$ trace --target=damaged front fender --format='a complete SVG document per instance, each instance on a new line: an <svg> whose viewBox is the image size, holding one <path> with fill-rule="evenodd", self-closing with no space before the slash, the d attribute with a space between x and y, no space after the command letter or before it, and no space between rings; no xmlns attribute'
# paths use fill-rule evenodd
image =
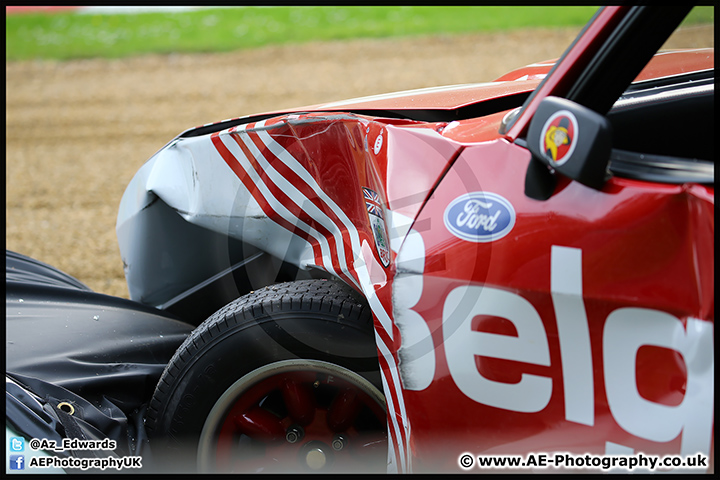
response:
<svg viewBox="0 0 720 480"><path fill-rule="evenodd" d="M131 299L186 315L192 309L192 323L198 323L215 310L238 296L271 283L302 278L330 277L340 279L370 297L393 276L392 249L397 249L419 209L460 147L423 123L389 119L385 122L353 114L295 114L241 125L204 135L176 138L141 168L123 195L116 227Z"/></svg>

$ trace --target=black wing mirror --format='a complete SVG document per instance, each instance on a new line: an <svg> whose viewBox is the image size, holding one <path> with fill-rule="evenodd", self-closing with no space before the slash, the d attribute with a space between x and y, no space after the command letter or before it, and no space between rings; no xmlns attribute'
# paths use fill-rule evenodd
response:
<svg viewBox="0 0 720 480"><path fill-rule="evenodd" d="M526 175L525 192L529 197L541 200L545 200L551 196L555 187L557 173L595 189L601 189L609 177L608 168L612 143L612 128L606 117L594 111L566 99L549 96L541 102L530 124L527 139L527 147L533 155Z"/></svg>

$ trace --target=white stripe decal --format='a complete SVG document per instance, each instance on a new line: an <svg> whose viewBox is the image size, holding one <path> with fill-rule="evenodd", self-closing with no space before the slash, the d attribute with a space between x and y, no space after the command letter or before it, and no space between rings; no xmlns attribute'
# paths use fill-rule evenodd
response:
<svg viewBox="0 0 720 480"><path fill-rule="evenodd" d="M386 473L390 473L394 474L401 473L398 466L397 456L394 448L392 448L392 443L388 449L388 464ZM387 422L387 428L390 432L390 426Z"/></svg>
<svg viewBox="0 0 720 480"><path fill-rule="evenodd" d="M361 287L370 306L390 339L393 339L393 333L392 322L384 307L376 294L372 283L370 279L369 273L366 265L362 259L359 259L355 264L356 271L361 284Z"/></svg>
<svg viewBox="0 0 720 480"><path fill-rule="evenodd" d="M317 231L295 216L280 202L274 197L250 163L238 145L233 142L228 145L229 142L223 142L225 146L238 161L248 176L264 197L269 206L286 221L291 224L296 226L318 241L321 248L323 259L323 265L332 272L337 275L334 269L329 250L323 236ZM220 136L221 141L224 139Z"/></svg>
<svg viewBox="0 0 720 480"><path fill-rule="evenodd" d="M236 129L240 137L271 180L293 201L310 217L328 230L331 234L334 240L338 257L340 268L356 286L360 287L351 273L350 269L347 265L345 247L342 237L342 233L333 220L329 217L270 164L250 138L245 128L240 127L247 127L243 125Z"/></svg>
<svg viewBox="0 0 720 480"><path fill-rule="evenodd" d="M351 241L354 252L360 252L360 242L355 227L340 207L323 191L309 172L281 145L272 138L266 130L256 131L258 136L273 154L288 167L293 170L332 211L341 221L351 235ZM264 121L257 123L260 127L264 126Z"/></svg>
<svg viewBox="0 0 720 480"><path fill-rule="evenodd" d="M258 136L273 154L289 168L293 170L332 211L342 222L350 237L353 252L361 252L359 236L355 227L343 211L320 187L311 175L297 160L269 135L266 130L256 131ZM384 307L375 294L366 265L362 257L356 257L354 269L360 279L361 287L369 302L372 310L383 326L389 337L393 339L392 322ZM256 123L260 127L264 127L264 121Z"/></svg>
<svg viewBox="0 0 720 480"><path fill-rule="evenodd" d="M357 257L352 268L347 266L341 228L338 225L276 170L271 165L248 136L248 131L254 132L272 154L300 177L317 196L341 221L347 232L354 252L360 252L360 239L356 228L343 211L320 187L304 167L263 129L265 121L255 124L260 130L247 129L247 125L239 126L231 129L230 133L236 132L269 178L311 218L327 229L331 233L336 244L341 267L347 277L354 281L353 271L357 276L362 289L376 318L389 338L393 338L392 321L376 293L363 257ZM385 376L387 371L381 369L384 390L388 394L388 417L396 437L401 471L407 471L409 459L407 448L407 418L397 366L395 359L380 335L376 331L376 344L387 364L394 386L391 391ZM238 160L253 182L265 197L268 204L289 223L296 225L318 241L322 249L324 262L331 261L325 266L338 277L330 257L328 238L297 218L282 205L270 192L237 144L229 146L223 142ZM399 410L403 425L398 424L396 410ZM391 451L396 447L389 445ZM388 440L393 443L392 436ZM309 205L313 206L305 209Z"/></svg>
<svg viewBox="0 0 720 480"><path fill-rule="evenodd" d="M395 433L395 438L397 439L397 443L393 444L392 436L388 435L389 449L394 451L396 446L399 454L399 462L398 469L400 473L406 472L405 463L404 440L402 436L402 431L397 422L397 416L395 408L394 401L387 401L386 403L388 410L387 416L390 420L391 425L390 425ZM381 378L384 391L390 391L388 383L386 379L385 373L381 368ZM391 400L395 400L392 397Z"/></svg>
<svg viewBox="0 0 720 480"><path fill-rule="evenodd" d="M380 336L376 332L376 343L380 352L385 359L388 365L388 369L393 381L394 386L395 400L397 402L400 412L400 416L403 420L402 428L397 431L400 442L401 464L405 472L407 456L405 452L407 439L405 428L407 424L407 416L404 403L404 398L398 373L398 369L394 357Z"/></svg>

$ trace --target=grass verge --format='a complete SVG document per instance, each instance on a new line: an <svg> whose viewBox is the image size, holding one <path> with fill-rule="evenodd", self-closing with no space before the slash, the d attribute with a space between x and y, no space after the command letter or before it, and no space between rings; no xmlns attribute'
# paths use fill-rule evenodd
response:
<svg viewBox="0 0 720 480"><path fill-rule="evenodd" d="M596 7L508 7L486 6L420 7L243 7L194 10L175 13L149 13L125 15L59 13L6 15L6 60L90 58L94 57L115 58L148 53L215 52L257 47L265 45L341 39L443 34L473 33L531 27L553 27L582 26L596 12Z"/></svg>

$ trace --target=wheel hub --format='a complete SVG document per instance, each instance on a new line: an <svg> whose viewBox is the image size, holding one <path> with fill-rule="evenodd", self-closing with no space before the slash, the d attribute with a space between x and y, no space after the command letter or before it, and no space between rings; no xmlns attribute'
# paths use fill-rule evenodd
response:
<svg viewBox="0 0 720 480"><path fill-rule="evenodd" d="M199 444L198 461L201 471L239 472L244 471L264 472L273 471L287 472L298 471L366 471L369 465L376 465L380 471L384 470L387 451L386 417L383 397L375 387L357 374L336 365L310 360L282 361L262 368L242 378L227 390L212 410L205 423Z"/></svg>
<svg viewBox="0 0 720 480"><path fill-rule="evenodd" d="M301 449L299 457L301 463L304 463L307 468L314 471L322 470L331 464L333 459L331 451L328 446L318 441L307 442Z"/></svg>

